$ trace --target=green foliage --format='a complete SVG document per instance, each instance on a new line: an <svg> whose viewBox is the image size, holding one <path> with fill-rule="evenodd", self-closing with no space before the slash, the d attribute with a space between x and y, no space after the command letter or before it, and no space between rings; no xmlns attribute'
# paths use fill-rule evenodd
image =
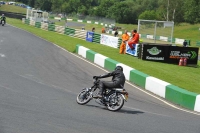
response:
<svg viewBox="0 0 200 133"><path fill-rule="evenodd" d="M139 15L139 19L143 19L152 20L159 20L159 16L157 12L153 10L147 11L148 10L145 11Z"/></svg>
<svg viewBox="0 0 200 133"><path fill-rule="evenodd" d="M15 0L22 3L28 4L33 7L48 11L52 11L56 13L72 14L70 13L85 15L96 16L110 18L115 19L119 23L128 23L126 24L132 23L136 24L138 19L138 18L147 19L154 19L166 21L174 21L176 24L182 22L187 22L193 24L200 23L200 0Z"/></svg>

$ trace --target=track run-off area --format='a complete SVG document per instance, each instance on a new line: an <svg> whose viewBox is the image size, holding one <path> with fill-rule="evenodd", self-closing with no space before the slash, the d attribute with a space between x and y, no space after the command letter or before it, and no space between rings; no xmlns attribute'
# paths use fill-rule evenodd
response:
<svg viewBox="0 0 200 133"><path fill-rule="evenodd" d="M173 107L152 95L142 91L130 84L126 82L125 87L129 93L129 98L122 109L117 112L113 112L109 111L104 107L92 101L85 105L78 105L76 102L76 97L82 88L92 86L92 76L96 75L105 74L105 70L81 58L77 55L70 53L55 45L27 32L11 26L7 25L4 27L0 27L0 133L94 133L92 132L99 133L200 133L200 117L197 113Z"/></svg>

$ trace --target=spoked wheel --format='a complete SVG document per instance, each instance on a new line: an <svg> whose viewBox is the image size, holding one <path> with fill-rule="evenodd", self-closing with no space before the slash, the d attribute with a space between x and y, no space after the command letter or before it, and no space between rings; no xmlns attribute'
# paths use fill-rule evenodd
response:
<svg viewBox="0 0 200 133"><path fill-rule="evenodd" d="M83 90L77 95L77 100L76 98L77 103L83 105L87 103L91 100L91 97L89 91Z"/></svg>
<svg viewBox="0 0 200 133"><path fill-rule="evenodd" d="M112 111L116 111L120 110L123 106L124 104L124 100L121 94L115 95L117 94L113 93L109 96L109 103L107 105L108 110Z"/></svg>

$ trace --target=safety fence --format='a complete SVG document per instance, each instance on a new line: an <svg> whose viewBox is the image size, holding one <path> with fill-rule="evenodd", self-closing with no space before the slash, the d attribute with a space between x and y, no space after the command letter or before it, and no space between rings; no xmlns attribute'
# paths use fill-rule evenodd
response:
<svg viewBox="0 0 200 133"><path fill-rule="evenodd" d="M32 19L31 21L28 19L22 19L22 22L28 25L31 25L45 30L57 32L61 34L65 34L70 36L79 38L81 39L86 39L86 33L88 31L84 31L79 29L75 29L67 27L61 26L56 25L42 22L34 22ZM173 43L182 45L184 41L185 40L189 43L187 44L190 45L190 40L182 39L178 38L172 38L172 41L170 37L158 36L151 35L147 34L139 34L142 41L144 39L146 43L146 41L145 39L151 40L153 41L155 39L163 42L173 42ZM92 42L97 43L101 43L101 37L103 34L94 33L93 37ZM103 23L88 21L84 20L86 21L75 19L69 19L67 20L81 22L92 23L99 24L103 25ZM118 49L122 41L121 37L118 37ZM107 31L106 33L110 34L114 34L114 31ZM200 47L200 41L197 41L196 44L196 46ZM122 31L118 31L119 35L120 35L124 33ZM132 35L130 34L132 33L128 32L129 35ZM84 37L85 35L85 38Z"/></svg>
<svg viewBox="0 0 200 133"><path fill-rule="evenodd" d="M145 39L152 40L156 40L158 41L169 42L167 43L171 42L173 43L182 45L185 39L187 41L188 45L191 45L191 41L188 39L174 38L173 37L171 41L171 37L160 36L156 36L147 34L140 34L140 38ZM83 20L77 19L70 19L62 18L65 19L68 21L72 21L76 22L85 23L96 24L101 25L103 26L112 28L112 27L116 25L112 24L108 24L100 22L94 21ZM116 31L111 31L107 30L106 33L108 34L112 34L112 36L115 32ZM123 31L118 31L118 34L121 35L123 34Z"/></svg>
<svg viewBox="0 0 200 133"><path fill-rule="evenodd" d="M33 27L44 29L42 30L46 30L63 34L77 38L85 40L87 40L88 35L89 31L77 29L75 29L63 26L41 22L36 22L33 20L26 19L22 19L22 22L28 25L35 26ZM89 42L97 43L109 46L116 48L118 48L122 41L122 39L118 37L115 37L107 35L100 34L92 32L91 41ZM109 42L114 42L111 46L109 43Z"/></svg>
<svg viewBox="0 0 200 133"><path fill-rule="evenodd" d="M154 41L154 40L156 41L160 41L164 42L171 43L171 42L177 44L182 45L185 40L186 40L188 45L190 46L191 44L191 40L187 39L176 38L172 38L172 39L171 41L171 37L160 36L156 36L147 34L140 34L140 38L143 39L151 40ZM106 27L110 27L111 28L115 26L115 24L108 24L100 22L87 20L73 19L67 18L51 17L53 19L65 20L70 21L83 23L94 24L101 25ZM111 30L107 30L106 33L112 35L110 34L114 35L115 31ZM121 35L123 34L123 31L118 31L118 34ZM196 43L196 46L200 46L200 44L198 43ZM131 34L130 31L129 34Z"/></svg>

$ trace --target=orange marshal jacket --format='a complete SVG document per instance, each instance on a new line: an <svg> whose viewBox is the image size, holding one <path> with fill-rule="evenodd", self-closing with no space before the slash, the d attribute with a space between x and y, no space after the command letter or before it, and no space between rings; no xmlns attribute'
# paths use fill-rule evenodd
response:
<svg viewBox="0 0 200 133"><path fill-rule="evenodd" d="M123 34L122 37L122 41L128 41L130 37L128 34Z"/></svg>

